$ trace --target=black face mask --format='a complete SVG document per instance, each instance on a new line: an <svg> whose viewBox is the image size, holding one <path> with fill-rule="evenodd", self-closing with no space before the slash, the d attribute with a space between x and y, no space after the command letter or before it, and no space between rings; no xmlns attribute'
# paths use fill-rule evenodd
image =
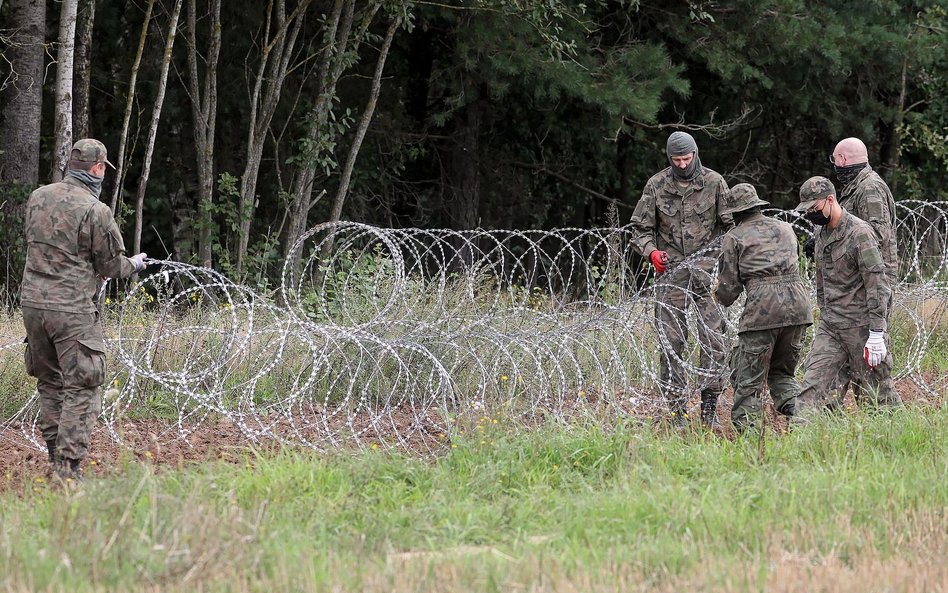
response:
<svg viewBox="0 0 948 593"><path fill-rule="evenodd" d="M814 211L808 211L804 214L804 218L814 224L820 226L825 226L830 220L830 218L824 214L822 210L816 210Z"/></svg>
<svg viewBox="0 0 948 593"><path fill-rule="evenodd" d="M834 166L835 176L842 185L844 187L856 178L861 170L867 166L867 163L860 163L841 167L837 166Z"/></svg>

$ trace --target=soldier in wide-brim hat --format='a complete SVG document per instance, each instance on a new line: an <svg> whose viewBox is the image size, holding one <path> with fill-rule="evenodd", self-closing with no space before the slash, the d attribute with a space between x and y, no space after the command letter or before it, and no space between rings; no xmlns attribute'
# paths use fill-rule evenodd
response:
<svg viewBox="0 0 948 593"><path fill-rule="evenodd" d="M713 293L716 300L725 307L730 306L743 291L747 293L738 328L738 342L731 352L730 375L734 392L731 419L736 430L741 433L757 425L761 414L761 395L766 381L778 413L792 418L797 415L800 387L795 378L807 326L813 322L809 292L799 273L799 247L792 225L762 214L761 208L769 203L759 198L753 185L742 183L729 190L725 212L733 216L736 226L724 236L719 261L719 275Z"/></svg>

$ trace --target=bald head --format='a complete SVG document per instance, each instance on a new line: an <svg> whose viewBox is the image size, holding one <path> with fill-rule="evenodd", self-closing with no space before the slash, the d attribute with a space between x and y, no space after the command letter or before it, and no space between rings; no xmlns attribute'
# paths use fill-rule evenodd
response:
<svg viewBox="0 0 948 593"><path fill-rule="evenodd" d="M853 137L841 140L836 146L833 153L835 159L837 155L842 156L847 166L848 165L868 163L868 153L865 145L860 139Z"/></svg>

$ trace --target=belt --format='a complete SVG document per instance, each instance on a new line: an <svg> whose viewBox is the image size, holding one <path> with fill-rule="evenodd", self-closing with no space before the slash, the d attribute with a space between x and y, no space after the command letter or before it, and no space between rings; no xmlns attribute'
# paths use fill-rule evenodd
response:
<svg viewBox="0 0 948 593"><path fill-rule="evenodd" d="M803 281L799 273L790 273L788 274L770 276L749 278L745 283L745 289L750 289L758 286L767 285L775 285L790 284L796 282Z"/></svg>

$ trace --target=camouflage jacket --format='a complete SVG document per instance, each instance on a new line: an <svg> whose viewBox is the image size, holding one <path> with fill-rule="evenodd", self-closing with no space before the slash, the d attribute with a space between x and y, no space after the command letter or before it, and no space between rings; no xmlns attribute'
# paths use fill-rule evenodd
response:
<svg viewBox="0 0 948 593"><path fill-rule="evenodd" d="M747 294L738 332L762 330L788 326L812 324L812 306L807 289L799 273L798 241L791 225L758 213L742 221L724 236L719 261L719 275L713 293L716 300L724 306L730 306L745 289Z"/></svg>
<svg viewBox="0 0 948 593"><path fill-rule="evenodd" d="M860 171L856 178L840 191L839 204L852 214L869 223L875 231L891 285L895 284L898 272L897 243L895 234L896 210L894 198L887 184L869 165Z"/></svg>
<svg viewBox="0 0 948 593"><path fill-rule="evenodd" d="M109 209L78 179L67 177L61 182L40 187L31 194L26 207L25 231L27 251L21 291L21 305L39 309L78 313L95 312L94 299L101 277L119 278L129 276L134 272L135 266L124 254L125 249L122 237Z"/></svg>
<svg viewBox="0 0 948 593"><path fill-rule="evenodd" d="M666 251L669 257L669 267L676 265L687 257L708 247L713 240L722 235L734 224L731 215L722 216L718 213L724 209L728 187L722 176L707 168L702 168L702 173L686 187L678 186L669 167L649 179L631 218L632 246L642 255L647 257L656 249ZM710 272L714 265L714 259L709 259L700 266ZM717 253L708 253L713 257Z"/></svg>
<svg viewBox="0 0 948 593"><path fill-rule="evenodd" d="M869 326L870 330L885 331L891 289L877 239L872 227L866 222L854 216L844 209L839 225L834 229L825 226L816 234L815 260L817 292L821 321L837 328L849 328Z"/></svg>

